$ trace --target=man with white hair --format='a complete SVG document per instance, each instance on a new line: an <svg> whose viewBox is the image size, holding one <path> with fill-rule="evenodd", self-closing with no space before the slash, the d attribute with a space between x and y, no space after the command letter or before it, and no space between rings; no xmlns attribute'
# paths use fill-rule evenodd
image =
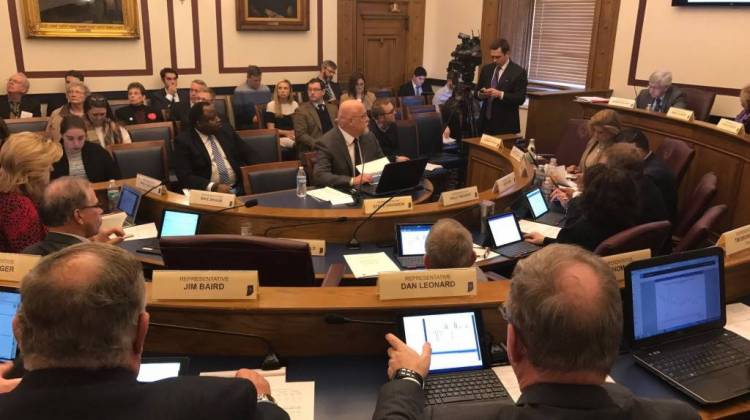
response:
<svg viewBox="0 0 750 420"><path fill-rule="evenodd" d="M12 75L8 78L6 86L7 94L0 97L0 118L9 119L37 117L41 117L41 107L39 102L27 94L30 87L29 82L25 74L20 72Z"/></svg>
<svg viewBox="0 0 750 420"><path fill-rule="evenodd" d="M685 95L678 87L672 85L672 73L669 71L655 71L650 75L648 88L641 91L636 98L636 104L637 108L649 110L655 112L666 113L671 107L686 108Z"/></svg>

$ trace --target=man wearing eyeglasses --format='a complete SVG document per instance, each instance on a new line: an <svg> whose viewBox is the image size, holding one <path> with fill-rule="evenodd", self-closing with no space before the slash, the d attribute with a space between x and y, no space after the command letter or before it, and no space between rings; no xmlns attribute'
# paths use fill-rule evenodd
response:
<svg viewBox="0 0 750 420"><path fill-rule="evenodd" d="M641 91L636 98L636 104L637 108L644 109L655 112L666 113L671 107L686 108L685 95L678 87L672 85L672 73L669 71L655 71L650 75L648 88Z"/></svg>
<svg viewBox="0 0 750 420"><path fill-rule="evenodd" d="M395 107L389 98L379 98L373 104L371 112L371 119L369 123L369 131L375 135L382 150L387 157L392 161L403 161L408 160L408 157L402 155L399 150L398 135L397 129L395 123Z"/></svg>
<svg viewBox="0 0 750 420"><path fill-rule="evenodd" d="M338 110L337 106L324 100L325 90L325 84L320 78L313 78L307 84L308 101L301 104L295 111L292 117L295 134L295 147L299 160L303 161L305 153L313 151L316 143L325 133L334 128L336 117Z"/></svg>
<svg viewBox="0 0 750 420"><path fill-rule="evenodd" d="M121 227L101 229L102 219L102 211L95 192L88 181L79 177L64 176L53 181L45 189L39 211L41 219L48 229L48 233L43 240L24 249L22 253L45 256L75 244L89 241L114 244L121 243L124 237L124 232ZM116 235L113 239L109 238L112 234Z"/></svg>

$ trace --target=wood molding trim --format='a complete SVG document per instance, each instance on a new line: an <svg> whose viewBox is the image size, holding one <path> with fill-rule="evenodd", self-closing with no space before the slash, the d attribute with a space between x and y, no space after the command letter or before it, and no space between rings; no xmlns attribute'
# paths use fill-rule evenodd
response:
<svg viewBox="0 0 750 420"><path fill-rule="evenodd" d="M491 62L489 45L499 36L500 32L499 26L501 11L501 0L483 0L483 4L481 28L481 49L484 64Z"/></svg>
<svg viewBox="0 0 750 420"><path fill-rule="evenodd" d="M586 85L588 89L608 89L610 82L615 40L617 31L617 27L619 16L620 0L600 0L596 4L592 34Z"/></svg>
<svg viewBox="0 0 750 420"><path fill-rule="evenodd" d="M195 66L192 68L179 68L177 61L175 26L174 9L174 0L167 0L167 10L169 35L170 55L170 59L171 67L177 70L179 74L200 74L202 71L201 58L200 37L198 0L191 0L193 39L193 49Z"/></svg>

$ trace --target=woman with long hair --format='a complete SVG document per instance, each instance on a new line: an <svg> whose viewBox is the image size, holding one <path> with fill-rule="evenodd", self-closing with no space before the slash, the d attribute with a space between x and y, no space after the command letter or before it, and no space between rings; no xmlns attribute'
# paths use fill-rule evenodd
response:
<svg viewBox="0 0 750 420"><path fill-rule="evenodd" d="M353 72L350 78L347 91L341 95L341 102L351 99L357 100L363 103L367 111L369 112L376 99L374 93L368 91L364 74L360 72Z"/></svg>
<svg viewBox="0 0 750 420"><path fill-rule="evenodd" d="M84 104L85 118L88 126L87 135L87 140L99 143L104 148L112 144L118 144L131 143L131 139L128 131L116 122L107 99L103 96L99 94L93 94L88 97Z"/></svg>

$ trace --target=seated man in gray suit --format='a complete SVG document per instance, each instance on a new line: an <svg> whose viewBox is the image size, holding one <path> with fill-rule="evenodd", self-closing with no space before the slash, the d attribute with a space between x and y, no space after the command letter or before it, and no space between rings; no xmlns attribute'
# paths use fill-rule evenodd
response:
<svg viewBox="0 0 750 420"><path fill-rule="evenodd" d="M79 177L64 176L53 181L45 189L39 211L41 219L48 229L48 233L43 240L24 249L22 253L44 256L75 244L91 241L115 244L123 241L124 233L121 227L101 229L102 219L102 210L99 206L98 198L89 181ZM116 235L112 240L108 239L112 233Z"/></svg>
<svg viewBox="0 0 750 420"><path fill-rule="evenodd" d="M375 136L369 132L368 125L369 119L364 105L356 100L347 100L341 104L336 120L337 126L321 137L315 146L318 151L318 160L315 166L313 177L313 181L316 186L345 187L372 182L372 176L368 174L357 174L355 166L384 156Z"/></svg>
<svg viewBox="0 0 750 420"><path fill-rule="evenodd" d="M666 113L670 107L686 108L685 95L678 87L672 85L672 73L668 71L655 71L649 78L649 88L641 90L636 99L636 104L637 108L650 110L656 112Z"/></svg>
<svg viewBox="0 0 750 420"><path fill-rule="evenodd" d="M309 101L301 104L295 111L292 117L295 134L295 148L298 157L302 162L304 153L310 152L315 149L315 144L322 135L330 130L334 127L334 123L338 109L336 105L324 102L323 80L316 78L312 78L307 85L308 95Z"/></svg>
<svg viewBox="0 0 750 420"><path fill-rule="evenodd" d="M511 419L623 419L656 420L699 419L698 413L688 404L678 401L654 400L635 397L627 388L604 382L617 356L622 332L623 316L619 287L610 267L591 252L572 245L555 244L545 247L518 263L513 275L510 292L504 306L504 315L507 321L507 353L522 392L517 404L450 404L433 406L432 418ZM431 346L426 342L421 355L389 333L385 338L390 342L388 376L395 379L382 387L373 419L424 419L424 393L419 383L427 373L431 357Z"/></svg>

